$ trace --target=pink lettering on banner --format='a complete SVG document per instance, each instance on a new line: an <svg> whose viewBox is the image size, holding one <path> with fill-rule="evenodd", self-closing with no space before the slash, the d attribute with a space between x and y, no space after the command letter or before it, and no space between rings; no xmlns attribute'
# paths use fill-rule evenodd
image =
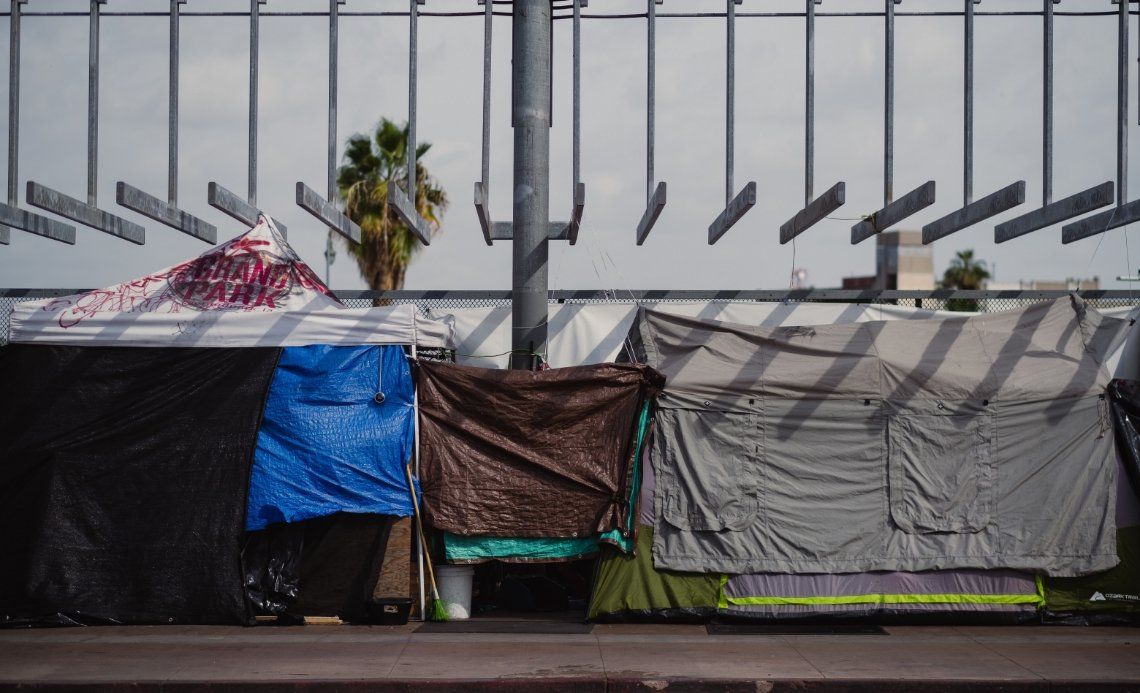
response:
<svg viewBox="0 0 1140 693"><path fill-rule="evenodd" d="M60 327L68 328L97 313L131 312L176 313L186 311L207 311L226 310L263 311L280 309L289 297L309 292L332 295L319 279L287 246L279 247L262 233L252 232L257 235L247 234L194 259L161 272L105 289L97 290L75 297L61 298L46 304L43 309L58 313Z"/></svg>
<svg viewBox="0 0 1140 693"><path fill-rule="evenodd" d="M248 306L254 286L247 283L235 287L229 299L229 303L232 305L237 305L239 301L244 306Z"/></svg>
<svg viewBox="0 0 1140 693"><path fill-rule="evenodd" d="M249 280L255 284L266 285L270 275L272 271L272 267L262 262L259 256L254 261L252 275Z"/></svg>
<svg viewBox="0 0 1140 693"><path fill-rule="evenodd" d="M274 297L269 292L269 288L262 286L254 304L254 306L266 305L270 308L275 308Z"/></svg>

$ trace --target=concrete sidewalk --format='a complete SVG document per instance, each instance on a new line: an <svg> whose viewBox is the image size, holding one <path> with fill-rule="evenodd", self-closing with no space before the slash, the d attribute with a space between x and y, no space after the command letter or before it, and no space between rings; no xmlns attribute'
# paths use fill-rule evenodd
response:
<svg viewBox="0 0 1140 693"><path fill-rule="evenodd" d="M404 627L321 626L240 628L195 626L105 627L0 631L0 689L92 686L138 690L221 688L249 690L314 689L416 690L604 691L669 690L695 691L864 690L1140 690L1140 629L1057 627L887 627L887 635L708 635L700 625L599 625L586 635L416 634L417 623Z"/></svg>

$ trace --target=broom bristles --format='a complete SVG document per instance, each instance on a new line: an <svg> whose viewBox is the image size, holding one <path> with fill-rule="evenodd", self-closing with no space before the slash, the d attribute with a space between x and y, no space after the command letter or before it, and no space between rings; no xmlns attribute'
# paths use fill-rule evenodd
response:
<svg viewBox="0 0 1140 693"><path fill-rule="evenodd" d="M443 600L437 598L432 600L430 620L438 622L445 622L449 620L449 618L446 606Z"/></svg>

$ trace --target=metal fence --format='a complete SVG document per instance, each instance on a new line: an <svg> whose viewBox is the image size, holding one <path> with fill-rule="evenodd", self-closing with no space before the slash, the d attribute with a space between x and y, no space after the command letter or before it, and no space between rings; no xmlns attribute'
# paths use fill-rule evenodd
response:
<svg viewBox="0 0 1140 693"><path fill-rule="evenodd" d="M1015 309L1032 303L1053 300L1070 295L1065 291L1037 291L1027 290L981 291L942 290L924 291L868 290L806 290L558 290L550 292L549 304L633 304L651 306L656 304L717 302L728 303L818 302L897 305L928 310L975 310L981 312L996 312ZM452 290L428 291L391 291L343 290L334 293L350 308L362 308L375 305L414 304L424 313L483 307L510 307L512 298L509 291ZM0 289L0 345L9 342L9 319L13 306L19 302L82 293L82 289ZM1140 291L1116 290L1087 290L1075 292L1099 310L1140 305Z"/></svg>

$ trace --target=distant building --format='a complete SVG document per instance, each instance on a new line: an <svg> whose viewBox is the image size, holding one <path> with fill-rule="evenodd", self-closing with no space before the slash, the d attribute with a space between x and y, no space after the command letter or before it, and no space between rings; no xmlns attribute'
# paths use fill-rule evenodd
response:
<svg viewBox="0 0 1140 693"><path fill-rule="evenodd" d="M935 288L933 254L933 247L922 244L920 231L903 231L886 231L876 236L876 275L847 277L842 282L843 289L914 290L930 290Z"/></svg>
<svg viewBox="0 0 1140 693"><path fill-rule="evenodd" d="M1057 291L1092 290L1099 289L1099 276L1088 279L1067 278L1063 280L1021 280L1014 282L1001 282L989 281L984 283L983 288L987 290L997 291L1016 290Z"/></svg>

